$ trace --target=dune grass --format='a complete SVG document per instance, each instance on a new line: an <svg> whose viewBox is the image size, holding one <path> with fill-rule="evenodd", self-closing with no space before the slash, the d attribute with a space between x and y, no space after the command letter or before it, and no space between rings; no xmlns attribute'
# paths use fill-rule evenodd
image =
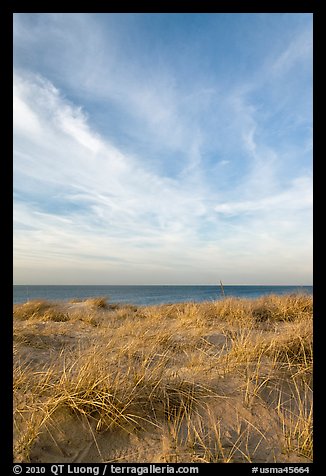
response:
<svg viewBox="0 0 326 476"><path fill-rule="evenodd" d="M101 296L103 297L98 297L90 298L85 301L87 305L88 305L94 308L105 309L109 306L108 305L107 301L108 301L107 297L105 297Z"/></svg>
<svg viewBox="0 0 326 476"><path fill-rule="evenodd" d="M68 315L60 309L60 307L58 304L47 301L38 300L34 300L25 303L21 305L14 305L13 315L14 319L21 320L32 320L53 321L57 322L64 321L68 320Z"/></svg>
<svg viewBox="0 0 326 476"><path fill-rule="evenodd" d="M312 433L312 296L300 295L270 296L254 300L228 298L214 302L173 304L147 307L108 305L106 298L94 298L77 305L39 301L14 306L14 405L15 461L42 462L60 461L69 462L222 462L310 462L313 456Z"/></svg>

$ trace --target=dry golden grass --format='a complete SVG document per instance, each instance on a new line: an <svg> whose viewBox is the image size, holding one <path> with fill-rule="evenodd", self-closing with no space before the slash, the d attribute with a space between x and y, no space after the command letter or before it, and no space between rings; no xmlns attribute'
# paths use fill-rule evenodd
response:
<svg viewBox="0 0 326 476"><path fill-rule="evenodd" d="M13 315L15 319L24 320L34 320L36 319L44 321L53 321L57 322L64 321L68 320L68 315L61 310L59 305L46 301L33 300L26 303L22 305L14 305Z"/></svg>
<svg viewBox="0 0 326 476"><path fill-rule="evenodd" d="M96 308L105 309L108 307L107 298L108 297L97 297L93 298L90 298L85 301L85 303L91 307Z"/></svg>
<svg viewBox="0 0 326 476"><path fill-rule="evenodd" d="M105 298L96 298L80 303L52 303L40 301L14 306L14 397L15 461L34 462L109 462L310 462L312 456L312 297L304 295L270 296L251 301L229 298L214 302L190 303L143 307L108 305Z"/></svg>

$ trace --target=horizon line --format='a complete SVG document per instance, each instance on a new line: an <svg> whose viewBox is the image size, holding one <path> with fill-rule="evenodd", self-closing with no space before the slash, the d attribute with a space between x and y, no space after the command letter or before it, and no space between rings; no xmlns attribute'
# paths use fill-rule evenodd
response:
<svg viewBox="0 0 326 476"><path fill-rule="evenodd" d="M219 283L209 283L211 284L206 283L204 284L202 283L180 284L162 283L160 284L13 284L13 286L216 286L220 287L222 285ZM298 287L307 286L312 287L314 284L294 284L290 283L286 284L274 284L276 283L271 284L261 283L260 284L252 283L241 284L237 283L236 284L232 283L227 284L221 283L225 286L300 286Z"/></svg>

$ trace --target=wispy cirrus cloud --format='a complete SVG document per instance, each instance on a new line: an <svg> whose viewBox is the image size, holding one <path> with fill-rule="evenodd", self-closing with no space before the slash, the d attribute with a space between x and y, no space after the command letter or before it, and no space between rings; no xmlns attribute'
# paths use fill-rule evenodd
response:
<svg viewBox="0 0 326 476"><path fill-rule="evenodd" d="M95 15L73 16L47 15L38 17L32 33L24 16L17 17L16 32L17 57L14 78L14 226L15 274L17 281L83 283L215 282L218 275L228 282L304 282L308 279L311 260L311 174L308 163L309 146L294 170L300 139L288 141L286 147L267 133L273 110L278 111L277 100L282 83L276 81L272 94L268 93L264 104L260 102L261 92L268 83L268 70L275 76L282 74L279 65L286 57L291 64L283 73L291 76L297 65L309 60L310 45L301 53L295 50L295 38L262 64L256 80L235 81L227 87L211 74L203 79L202 72L185 84L180 82L178 66L163 61L153 62L150 70L145 70L139 58L119 54L129 50L112 24L106 31ZM42 69L32 52L29 69L20 57L19 48L30 51L33 45L44 63ZM53 59L44 59L46 50L53 51ZM56 47L65 44L65 51Z"/></svg>

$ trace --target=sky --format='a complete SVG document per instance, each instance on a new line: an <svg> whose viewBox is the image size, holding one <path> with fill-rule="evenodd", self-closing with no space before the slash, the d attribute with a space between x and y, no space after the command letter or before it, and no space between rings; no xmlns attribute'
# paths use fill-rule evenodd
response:
<svg viewBox="0 0 326 476"><path fill-rule="evenodd" d="M202 14L147 14L15 13L14 17L13 148L14 196L14 284L215 284L222 280L224 284L312 284L312 13Z"/></svg>

